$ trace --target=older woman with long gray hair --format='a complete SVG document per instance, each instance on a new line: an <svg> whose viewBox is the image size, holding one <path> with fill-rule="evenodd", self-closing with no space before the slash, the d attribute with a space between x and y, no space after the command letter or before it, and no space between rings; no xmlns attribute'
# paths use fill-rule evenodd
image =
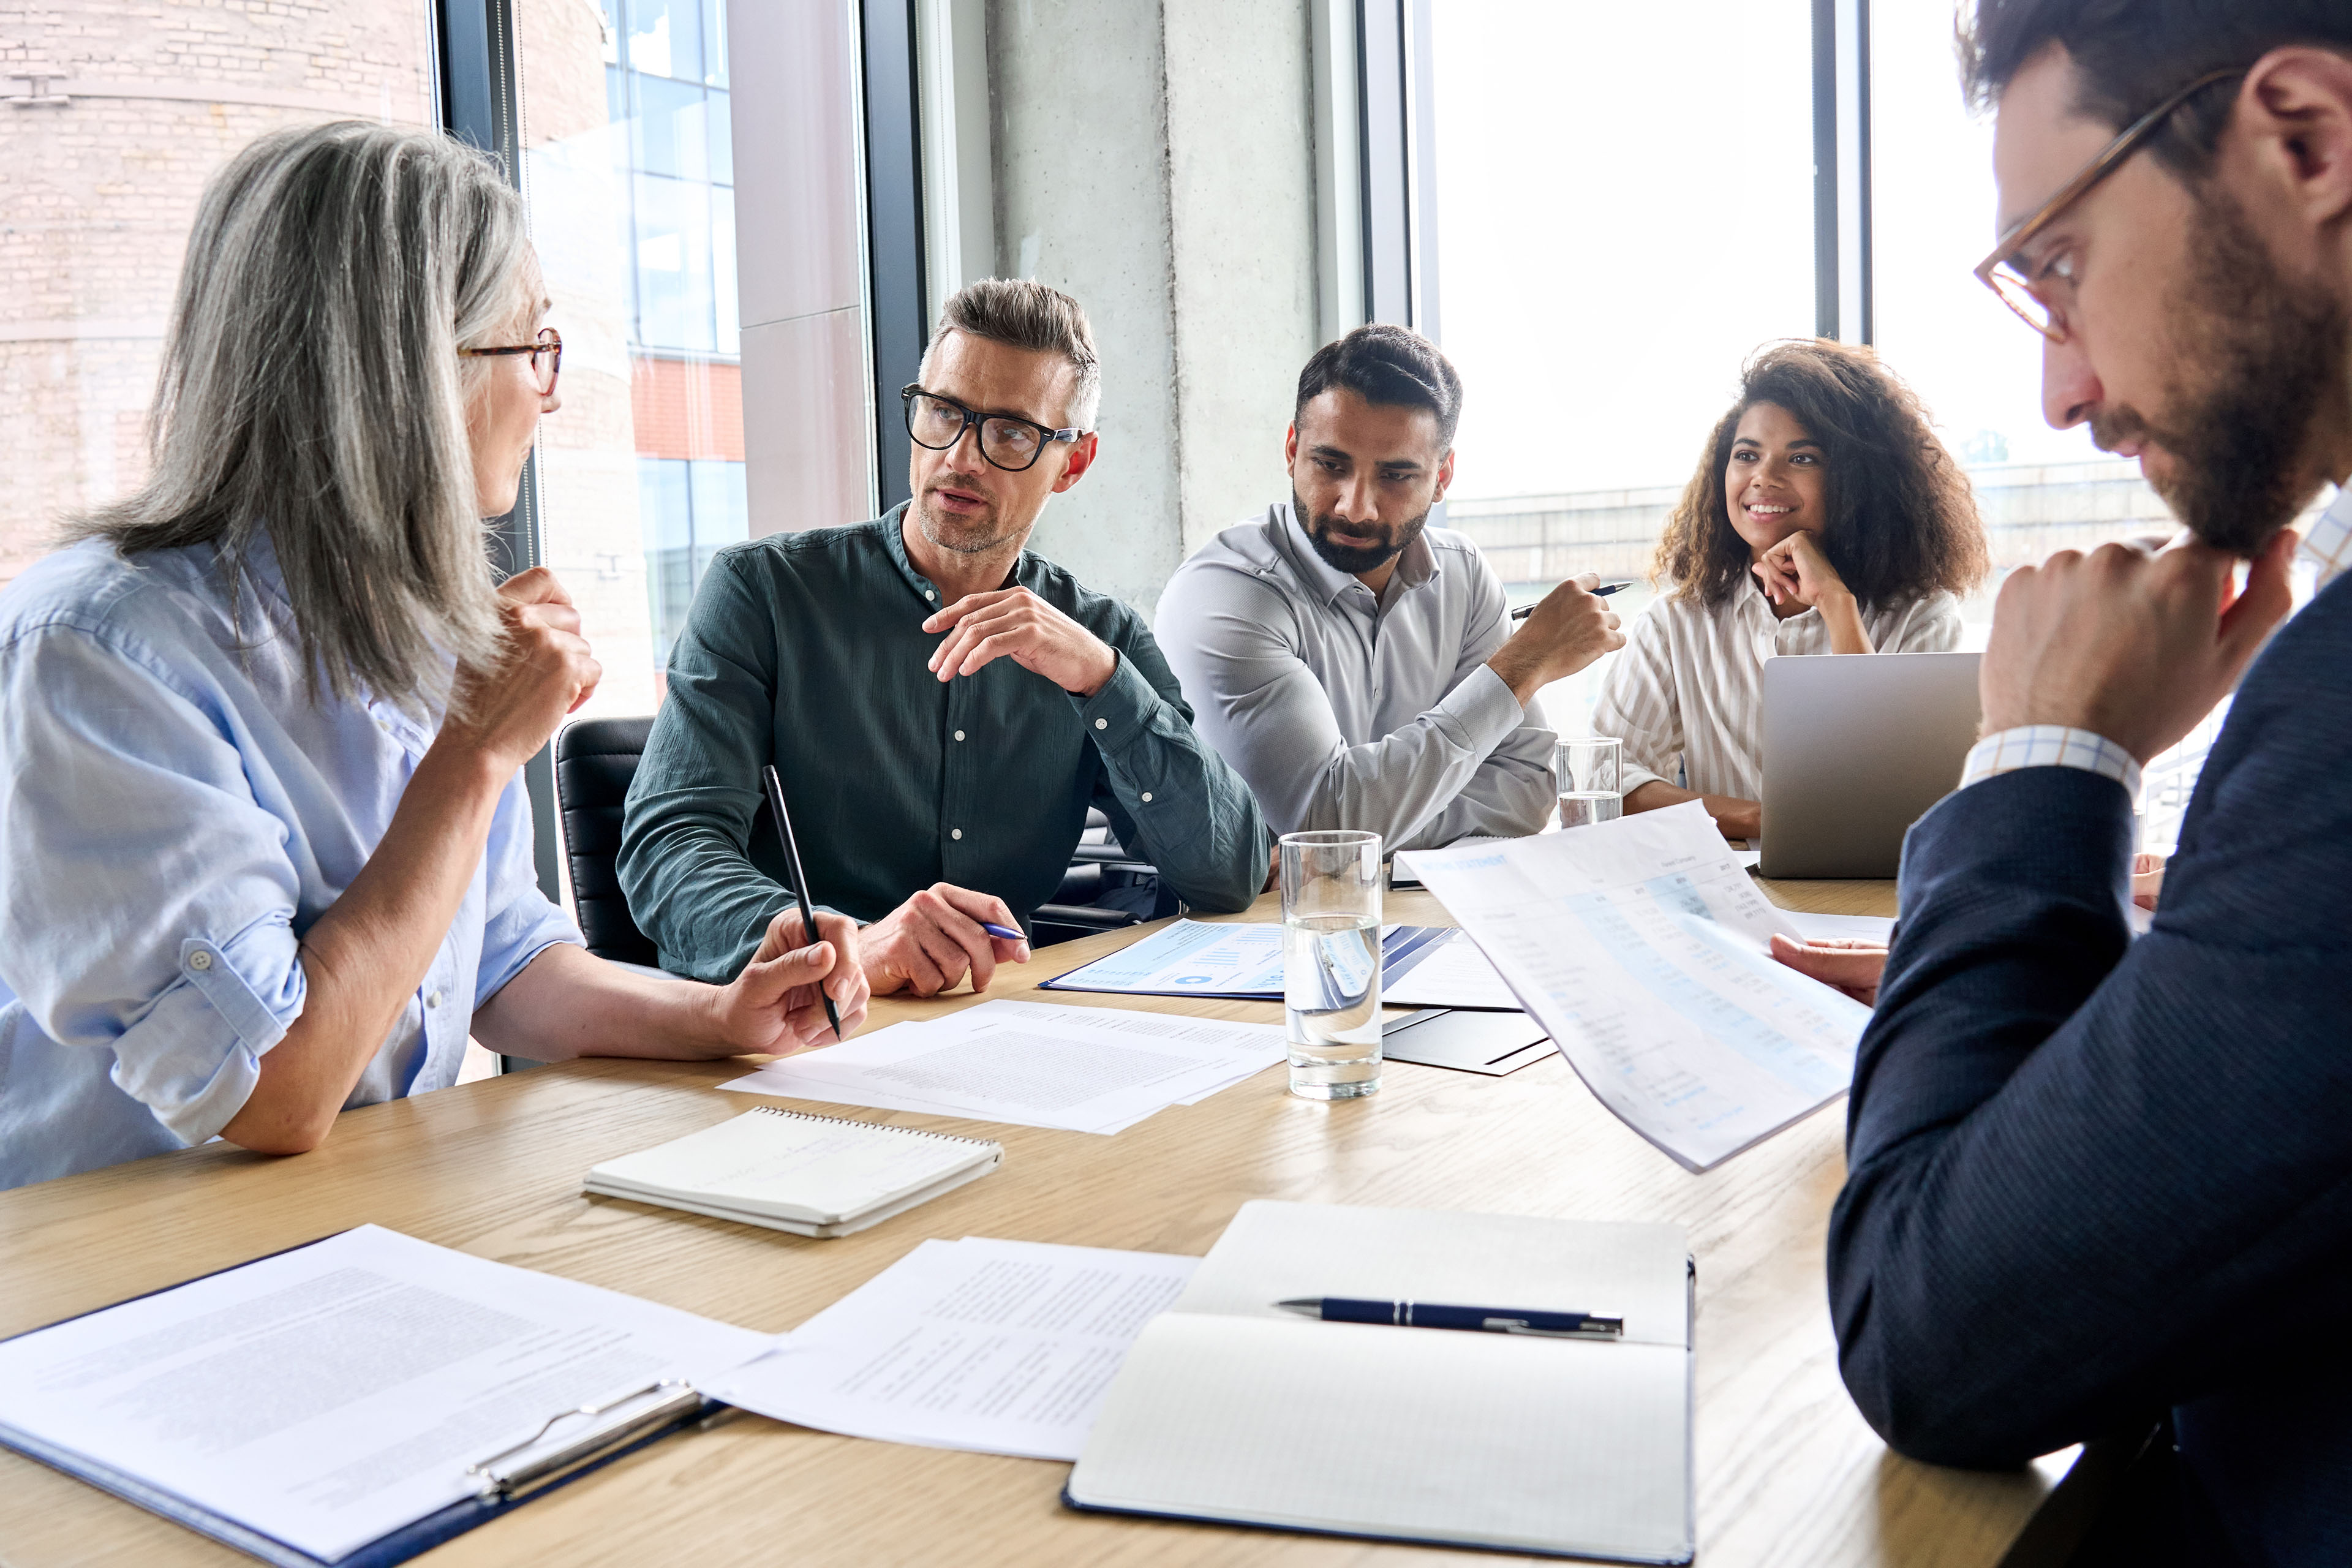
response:
<svg viewBox="0 0 2352 1568"><path fill-rule="evenodd" d="M815 934L784 913L731 984L702 986L601 963L534 882L530 810L518 772L600 678L568 596L543 569L493 585L481 519L510 510L539 416L555 411L558 357L518 198L487 159L437 135L345 122L266 136L236 157L208 186L188 246L152 416L152 474L134 495L70 522L68 542L0 593L0 1188L221 1138L266 1153L314 1148L341 1110L453 1083L469 1033L497 1050L545 1060L595 1054L681 1058L795 1050L826 1035L820 985L854 1026L867 1003L851 921L821 915Z"/></svg>

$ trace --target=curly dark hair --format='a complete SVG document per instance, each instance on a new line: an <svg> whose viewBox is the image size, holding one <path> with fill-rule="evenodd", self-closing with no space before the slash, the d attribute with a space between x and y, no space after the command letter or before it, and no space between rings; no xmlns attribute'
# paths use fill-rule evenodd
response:
<svg viewBox="0 0 2352 1568"><path fill-rule="evenodd" d="M1822 447L1828 521L1819 540L1824 552L1862 605L1877 608L1922 597L1940 588L1963 595L1987 577L1990 558L1971 487L1955 460L1934 434L1917 397L1868 350L1823 340L1793 340L1765 345L1743 367L1740 395L1717 425L1660 540L1654 570L1677 595L1714 606L1725 603L1748 580L1752 553L1729 520L1725 475L1738 425L1750 406L1770 403L1789 412Z"/></svg>

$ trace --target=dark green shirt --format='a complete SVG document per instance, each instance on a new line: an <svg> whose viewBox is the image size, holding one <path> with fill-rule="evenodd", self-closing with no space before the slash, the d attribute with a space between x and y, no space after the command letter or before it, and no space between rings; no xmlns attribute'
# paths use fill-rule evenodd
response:
<svg viewBox="0 0 2352 1568"><path fill-rule="evenodd" d="M882 519L849 527L772 535L720 550L707 573L670 658L667 695L629 793L617 870L632 912L671 971L710 982L730 980L754 950L771 918L793 902L759 779L762 763L779 767L814 902L870 922L939 880L1000 896L1023 922L1058 889L1092 805L1105 810L1121 844L1153 865L1185 902L1213 912L1243 910L1265 884L1268 838L1249 788L1192 730L1192 713L1148 628L1129 606L1085 589L1063 568L1024 551L1012 578L1087 628L1119 654L1115 675L1093 699L1078 699L1005 657L944 684L926 666L943 637L919 629L941 599L905 553L900 507Z"/></svg>

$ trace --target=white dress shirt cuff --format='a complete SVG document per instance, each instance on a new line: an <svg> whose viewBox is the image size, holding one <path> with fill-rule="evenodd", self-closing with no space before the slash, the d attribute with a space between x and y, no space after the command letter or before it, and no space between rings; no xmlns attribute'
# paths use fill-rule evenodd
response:
<svg viewBox="0 0 2352 1568"><path fill-rule="evenodd" d="M2123 747L2092 731L2053 725L2032 725L2010 729L1983 737L1967 756L1959 787L1965 788L1992 775L2028 767L2063 766L2091 772L2117 782L2136 802L2140 793L2143 773L2139 763Z"/></svg>
<svg viewBox="0 0 2352 1568"><path fill-rule="evenodd" d="M1526 711L1507 683L1489 667L1481 664L1441 700L1434 710L1454 720L1465 732L1469 749L1483 759L1521 725Z"/></svg>

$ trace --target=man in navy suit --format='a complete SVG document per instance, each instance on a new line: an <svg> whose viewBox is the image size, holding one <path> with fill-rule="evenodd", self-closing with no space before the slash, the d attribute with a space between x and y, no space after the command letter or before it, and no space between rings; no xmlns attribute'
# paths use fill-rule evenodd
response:
<svg viewBox="0 0 2352 1568"><path fill-rule="evenodd" d="M1898 926L1853 1084L1847 1184L1833 1215L1828 1273L1845 1381L1862 1411L1895 1448L1932 1462L1997 1468L2100 1435L2156 1430L2130 1518L2106 1523L2105 1549L2141 1563L2352 1563L2352 489L2300 541L2284 525L2352 469L2352 3L2332 0L1977 0L1964 48L1971 93L1996 109L2000 249L1980 271L2045 338L2045 415L2139 462L2192 534L2170 548L2063 552L2005 583L1981 673L1985 731L1957 791L1915 826L1905 848ZM2238 696L2200 778L2149 934L2132 942L2125 921L2138 771L2235 688ZM2284 628L2297 549L2317 560L2319 592Z"/></svg>

